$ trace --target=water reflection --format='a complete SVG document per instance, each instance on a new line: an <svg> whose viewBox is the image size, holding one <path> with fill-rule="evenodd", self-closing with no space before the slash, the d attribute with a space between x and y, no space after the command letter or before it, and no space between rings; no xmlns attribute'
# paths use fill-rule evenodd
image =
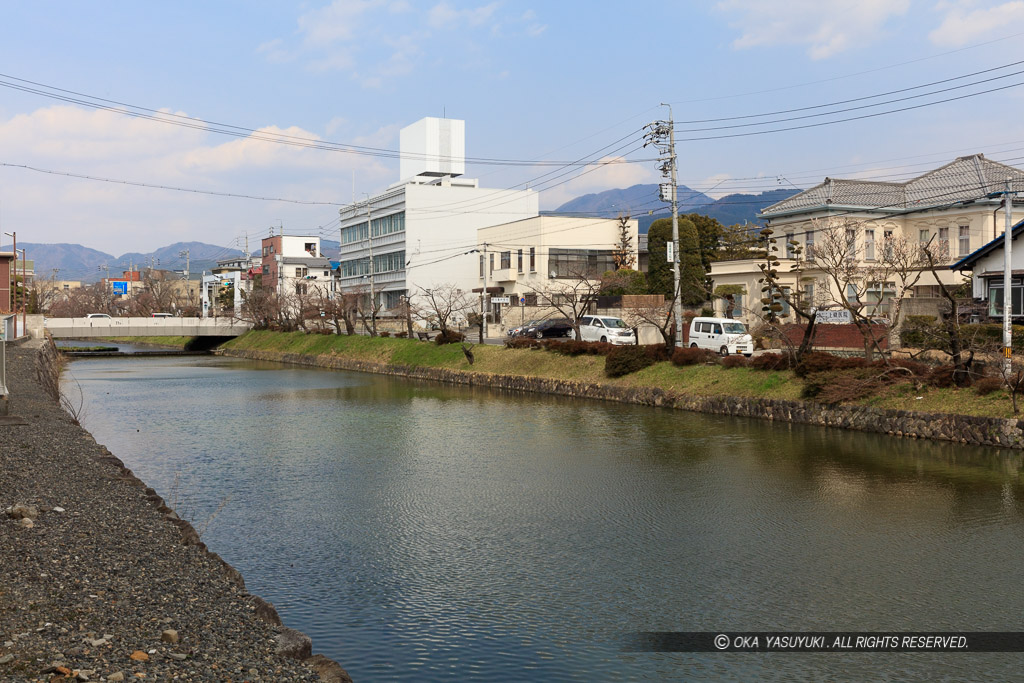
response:
<svg viewBox="0 0 1024 683"><path fill-rule="evenodd" d="M651 630L895 630L1016 628L1024 602L1012 580L1021 564L1020 455L989 449L562 398L494 392L349 373L323 372L215 358L75 361L70 370L88 396L86 426L145 480L201 521L228 494L232 499L203 539L245 574L249 588L275 603L288 623L311 634L318 649L342 662L358 680L678 679L682 680L1009 679L1017 672L1012 656L976 656L969 662L948 656L686 656L620 652L622 633Z"/></svg>

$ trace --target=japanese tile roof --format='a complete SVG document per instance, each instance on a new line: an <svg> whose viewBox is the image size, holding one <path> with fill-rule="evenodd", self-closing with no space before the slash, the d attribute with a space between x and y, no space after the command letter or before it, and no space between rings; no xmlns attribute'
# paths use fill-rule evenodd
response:
<svg viewBox="0 0 1024 683"><path fill-rule="evenodd" d="M1024 182L1024 170L986 159L982 153L958 158L952 162L905 182L884 182L827 178L822 183L766 208L760 214L767 219L776 215L836 207L882 210L896 213L909 212L983 198L986 194L1002 190L1006 179L1010 177L1019 188Z"/></svg>

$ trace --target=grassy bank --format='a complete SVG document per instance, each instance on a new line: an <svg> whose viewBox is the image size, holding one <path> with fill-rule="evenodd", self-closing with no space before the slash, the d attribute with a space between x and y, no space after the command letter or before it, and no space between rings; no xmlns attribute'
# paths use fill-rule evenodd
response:
<svg viewBox="0 0 1024 683"><path fill-rule="evenodd" d="M107 337L99 338L103 341L131 344L168 347L183 349L194 337L172 336L132 336L130 337Z"/></svg>
<svg viewBox="0 0 1024 683"><path fill-rule="evenodd" d="M430 343L401 339L254 331L225 344L224 348L310 355L335 355L370 362L599 383L628 387L657 387L682 394L705 396L728 396L799 400L805 382L788 370L764 371L747 368L727 368L716 365L675 366L664 361L625 377L610 379L604 375L605 358L598 356L566 356L537 349L508 349L498 346L473 346L475 362L471 367L458 345L437 346ZM937 388L909 381L890 385L877 394L856 403L887 409L1006 418L1013 417L1011 404L1005 390L979 397L973 389Z"/></svg>
<svg viewBox="0 0 1024 683"><path fill-rule="evenodd" d="M728 370L715 366L678 368L667 362L660 363L629 376L610 380L604 373L605 358L600 356L565 356L541 350L527 349L508 349L499 346L473 345L474 365L470 365L459 345L444 345L394 338L375 338L360 336L312 335L255 331L224 344L222 348L230 348L310 355L335 354L364 361L508 375L517 375L586 382L596 382L629 387L658 386L667 390L699 395L722 395L781 398L798 398L802 384L787 372L762 372L741 368Z"/></svg>

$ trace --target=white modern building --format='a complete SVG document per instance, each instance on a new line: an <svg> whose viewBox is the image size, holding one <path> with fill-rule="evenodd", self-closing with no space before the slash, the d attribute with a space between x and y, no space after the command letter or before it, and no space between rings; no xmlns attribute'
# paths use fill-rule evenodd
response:
<svg viewBox="0 0 1024 683"><path fill-rule="evenodd" d="M509 190L480 188L477 180L461 178L465 168L465 123L459 119L425 118L403 129L400 135L400 171L402 179L388 189L340 211L340 252L339 283L342 290L373 291L374 298L385 309L397 307L405 295L416 296L423 290L442 284L451 284L468 292L480 285L477 254L478 230L489 226L535 217L539 214L539 197L533 190Z"/></svg>

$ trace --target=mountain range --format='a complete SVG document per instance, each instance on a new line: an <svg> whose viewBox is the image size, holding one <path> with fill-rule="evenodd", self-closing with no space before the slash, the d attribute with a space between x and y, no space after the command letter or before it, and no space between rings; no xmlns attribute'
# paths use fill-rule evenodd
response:
<svg viewBox="0 0 1024 683"><path fill-rule="evenodd" d="M659 186L655 184L639 184L625 189L613 189L576 198L547 213L560 214L568 213L607 217L616 217L625 213L639 220L639 233L646 233L650 225L656 218L669 216L668 204L659 199ZM731 194L717 200L680 184L677 191L677 199L680 213L699 213L714 218L726 226L742 223L760 223L756 216L762 209L798 193L799 189L778 189L755 194Z"/></svg>
<svg viewBox="0 0 1024 683"><path fill-rule="evenodd" d="M116 256L77 244L22 243L34 265L37 278L94 282L105 276L120 277L124 271L149 267L182 272L186 266L184 251L189 253L188 267L192 278L212 269L218 260L242 256L243 252L237 249L196 242L178 242L147 253L132 252ZM653 220L669 215L668 205L659 199L659 186L655 184L639 184L623 189L612 189L575 198L546 214L579 214L612 218L626 214L638 219L640 233L646 233ZM796 193L800 190L781 189L755 194L731 194L716 200L702 193L681 185L678 189L679 213L700 213L716 219L725 226L741 223L758 223L757 212ZM325 255L332 256L338 253L340 242L321 239L321 247Z"/></svg>
<svg viewBox="0 0 1024 683"><path fill-rule="evenodd" d="M35 268L36 277L42 279L75 280L94 282L104 277L121 277L124 272L130 269L140 270L151 267L161 270L184 271L186 264L185 252L188 251L188 268L193 279L214 267L217 261L244 255L241 250L198 242L178 242L147 253L131 252L116 256L77 244L67 244L19 243L19 250L24 247ZM332 255L336 254L340 245L337 241L321 240L321 247L325 254Z"/></svg>

